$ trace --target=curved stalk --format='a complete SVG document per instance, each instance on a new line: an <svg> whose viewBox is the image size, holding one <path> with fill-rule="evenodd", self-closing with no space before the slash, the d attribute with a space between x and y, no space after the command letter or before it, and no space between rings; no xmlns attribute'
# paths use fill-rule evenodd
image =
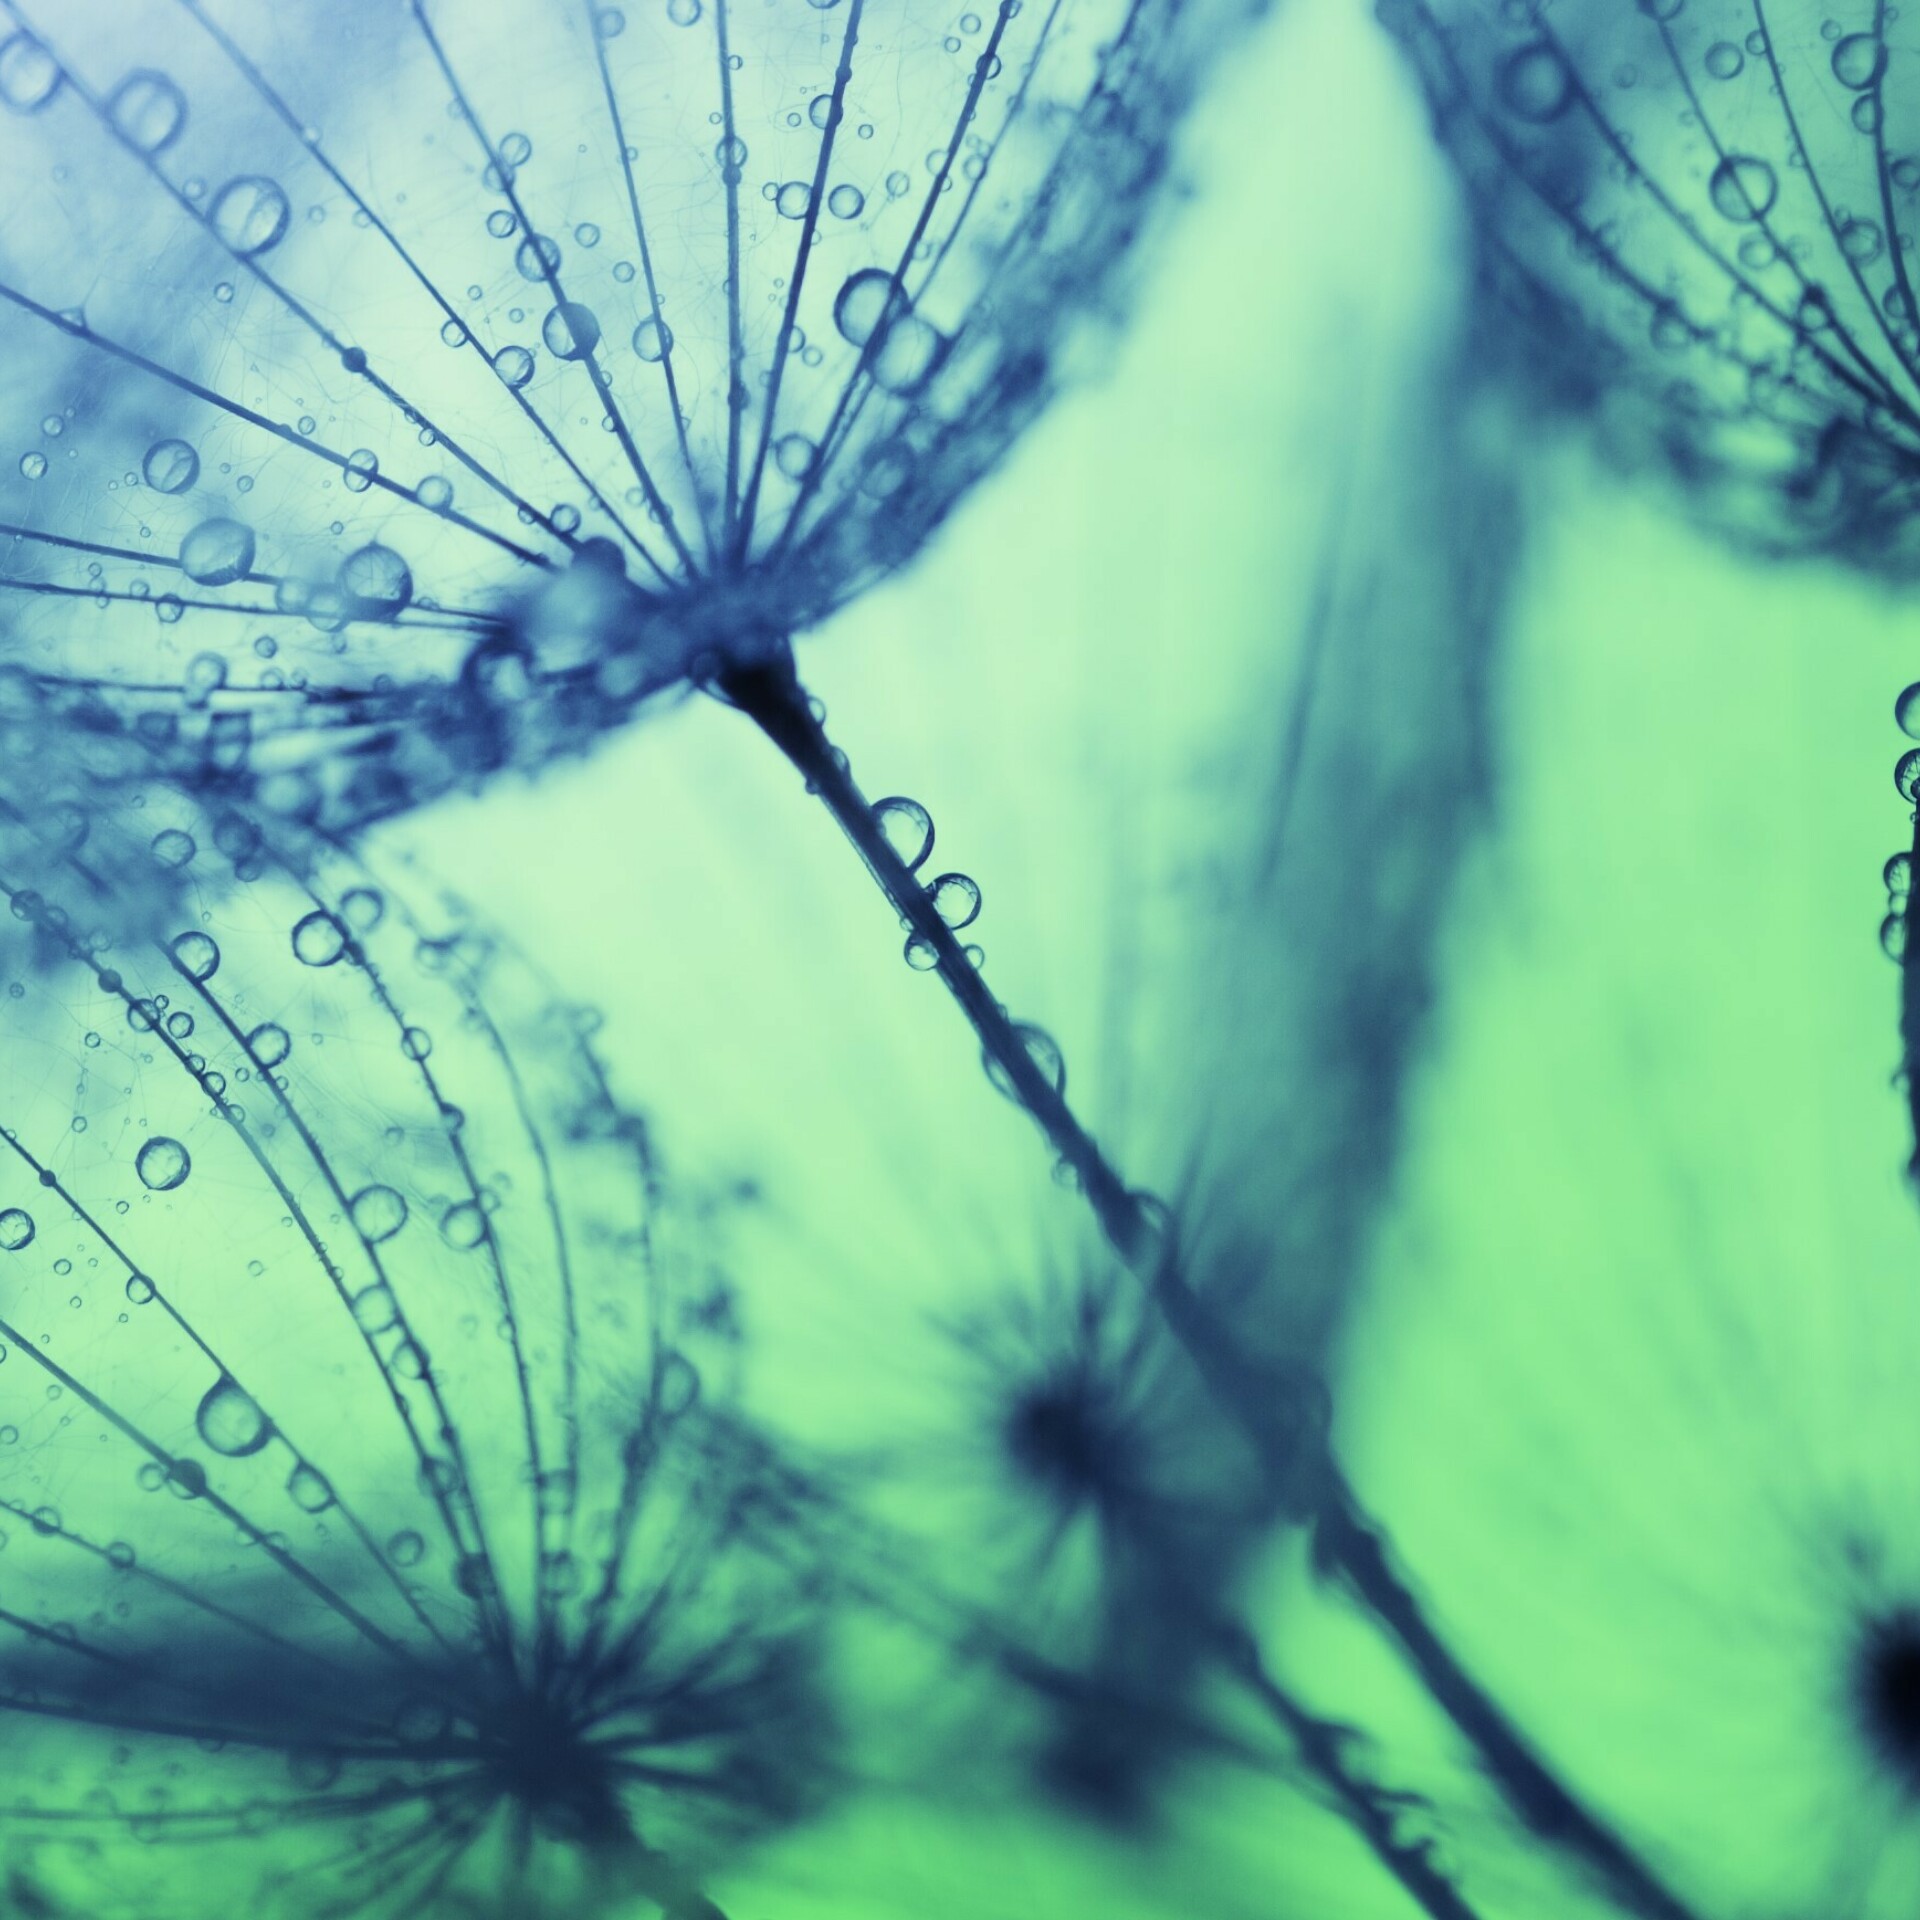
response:
<svg viewBox="0 0 1920 1920"><path fill-rule="evenodd" d="M1306 1494L1321 1562L1386 1629L1458 1732L1470 1743L1505 1801L1531 1832L1576 1860L1623 1908L1645 1920L1695 1920L1695 1916L1559 1778L1446 1645L1418 1599L1389 1565L1382 1532L1363 1516L1331 1456L1310 1395L1282 1390L1269 1371L1247 1356L1181 1273L1163 1203L1129 1185L1068 1105L1062 1075L1047 1071L934 904L928 889L885 834L875 812L817 716L784 643L758 658L725 668L714 687L779 749L846 834L876 884L925 952L978 1040L990 1072L1037 1123L1059 1162L1070 1169L1102 1232L1128 1270L1150 1290L1174 1334L1211 1390L1256 1446L1276 1499L1294 1507ZM1308 1722L1294 1727L1286 1700L1270 1696L1267 1702L1297 1739L1313 1733Z"/></svg>

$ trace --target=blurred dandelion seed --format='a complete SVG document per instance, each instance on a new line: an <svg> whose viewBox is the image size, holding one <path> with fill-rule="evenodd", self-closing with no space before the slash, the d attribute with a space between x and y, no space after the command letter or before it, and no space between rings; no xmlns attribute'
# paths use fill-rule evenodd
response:
<svg viewBox="0 0 1920 1920"><path fill-rule="evenodd" d="M828 1719L813 1675L824 1581L805 1544L754 1520L755 1491L698 1432L723 1410L731 1341L702 1329L709 1263L638 1119L614 1101L584 1019L470 922L426 922L386 885L339 861L202 895L201 923L167 946L102 946L54 898L3 888L65 956L7 1004L10 1068L0 1129L0 1193L9 1201L0 1383L0 1537L9 1577L0 1616L0 1699L16 1786L0 1816L14 1857L92 1913L168 1911L180 1888L125 1841L177 1841L231 1862L275 1912L419 1913L461 1896L499 1913L589 1912L644 1898L678 1920L715 1920L698 1882L746 1838L804 1812L826 1788ZM317 917L335 933L325 953L301 938Z"/></svg>

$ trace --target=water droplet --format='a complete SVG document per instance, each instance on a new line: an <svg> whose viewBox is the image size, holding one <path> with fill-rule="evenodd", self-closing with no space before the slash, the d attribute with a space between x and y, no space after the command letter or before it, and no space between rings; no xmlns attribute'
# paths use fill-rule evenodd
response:
<svg viewBox="0 0 1920 1920"><path fill-rule="evenodd" d="M235 178L222 187L211 208L209 219L216 236L236 255L249 258L269 250L283 238L291 221L288 199L276 181L264 176L248 175Z"/></svg>
<svg viewBox="0 0 1920 1920"><path fill-rule="evenodd" d="M917 871L931 854L935 838L934 824L927 809L920 803L906 796L890 796L872 804L872 816L889 844L911 873Z"/></svg>
<svg viewBox="0 0 1920 1920"><path fill-rule="evenodd" d="M244 578L252 569L256 547L254 532L244 524L227 518L213 518L199 524L182 540L179 556L181 570L191 579L204 586L223 586Z"/></svg>
<svg viewBox="0 0 1920 1920"><path fill-rule="evenodd" d="M1018 1023L1013 1030L1042 1076L1056 1092L1064 1092L1066 1077L1065 1065L1058 1045L1044 1029L1029 1023ZM999 1061L987 1057L984 1062L989 1079L999 1092L1018 1101L1019 1095L1012 1080Z"/></svg>
<svg viewBox="0 0 1920 1920"><path fill-rule="evenodd" d="M194 930L180 934L171 942L170 949L175 959L190 978L197 982L204 982L213 977L220 964L220 951L216 942L203 931Z"/></svg>
<svg viewBox="0 0 1920 1920"><path fill-rule="evenodd" d="M392 1535L387 1543L388 1555L396 1566L405 1569L418 1565L425 1555L425 1540L419 1533L411 1530L403 1530Z"/></svg>
<svg viewBox="0 0 1920 1920"><path fill-rule="evenodd" d="M672 348L673 336L670 328L657 315L644 320L635 328L632 338L633 350L643 360L654 364L663 360Z"/></svg>
<svg viewBox="0 0 1920 1920"><path fill-rule="evenodd" d="M35 1236L36 1227L31 1215L16 1207L0 1211L0 1248L9 1251L20 1251L30 1244Z"/></svg>
<svg viewBox="0 0 1920 1920"><path fill-rule="evenodd" d="M302 1462L294 1468L287 1481L286 1490L293 1504L309 1515L325 1511L335 1503L335 1495L330 1483L323 1474L307 1463Z"/></svg>
<svg viewBox="0 0 1920 1920"><path fill-rule="evenodd" d="M1574 98L1573 77L1558 50L1545 41L1536 41L1513 50L1502 63L1495 82L1502 105L1516 117L1541 125L1560 117Z"/></svg>
<svg viewBox="0 0 1920 1920"><path fill-rule="evenodd" d="M484 1243L488 1233L486 1214L475 1201L463 1201L450 1206L441 1217L440 1224L442 1233L450 1245L462 1250L470 1250Z"/></svg>
<svg viewBox="0 0 1920 1920"><path fill-rule="evenodd" d="M371 489L379 469L378 457L371 449L355 450L348 458L342 472L342 483L349 492L363 493Z"/></svg>
<svg viewBox="0 0 1920 1920"><path fill-rule="evenodd" d="M58 63L42 44L27 32L11 33L0 45L0 98L10 108L23 113L35 112L47 104L59 87L61 76Z"/></svg>
<svg viewBox="0 0 1920 1920"><path fill-rule="evenodd" d="M666 13L670 22L676 26L689 27L697 23L702 16L703 10L702 0L667 0Z"/></svg>
<svg viewBox="0 0 1920 1920"><path fill-rule="evenodd" d="M148 485L163 493L178 494L193 488L198 478L201 463L193 446L177 438L166 438L152 444L144 457L142 465L143 475Z"/></svg>
<svg viewBox="0 0 1920 1920"><path fill-rule="evenodd" d="M528 233L515 248L515 266L522 278L533 284L542 285L547 283L550 275L557 272L562 260L562 249L557 241L546 235Z"/></svg>
<svg viewBox="0 0 1920 1920"><path fill-rule="evenodd" d="M194 1420L202 1441L213 1451L226 1457L244 1457L260 1451L271 1437L272 1427L259 1405L229 1376L223 1375L201 1400Z"/></svg>
<svg viewBox="0 0 1920 1920"><path fill-rule="evenodd" d="M128 75L114 90L107 103L108 118L120 135L135 149L150 156L158 154L178 138L187 117L187 103L179 88L166 75L150 70L138 70Z"/></svg>
<svg viewBox="0 0 1920 1920"><path fill-rule="evenodd" d="M302 917L294 926L291 938L294 955L304 964L315 967L330 966L341 959L348 945L346 930L333 915L320 908Z"/></svg>
<svg viewBox="0 0 1920 1920"><path fill-rule="evenodd" d="M1731 41L1719 41L1708 48L1703 63L1711 77L1721 80L1729 80L1738 76L1744 68L1745 57L1740 47Z"/></svg>
<svg viewBox="0 0 1920 1920"><path fill-rule="evenodd" d="M355 1228L369 1244L377 1244L391 1238L401 1230L408 1218L408 1208L404 1197L392 1187L376 1184L364 1188L351 1199L349 1209Z"/></svg>
<svg viewBox="0 0 1920 1920"><path fill-rule="evenodd" d="M257 1026L247 1035L247 1045L261 1067L269 1070L284 1062L290 1051L291 1042L288 1032L280 1025L268 1021Z"/></svg>
<svg viewBox="0 0 1920 1920"><path fill-rule="evenodd" d="M1911 802L1920 799L1920 748L1914 748L1902 755L1896 765L1894 775L1897 788L1903 798Z"/></svg>
<svg viewBox="0 0 1920 1920"><path fill-rule="evenodd" d="M865 202L864 194L859 188L847 183L842 183L831 190L827 203L830 212L836 217L844 220L856 218L864 210Z"/></svg>
<svg viewBox="0 0 1920 1920"><path fill-rule="evenodd" d="M366 544L347 557L338 571L337 584L353 617L365 620L392 620L411 602L414 582L410 570L399 554L382 544Z"/></svg>
<svg viewBox="0 0 1920 1920"><path fill-rule="evenodd" d="M149 1303L155 1296L155 1289L153 1283L147 1276L136 1273L129 1276L124 1287L125 1296L133 1305L143 1305Z"/></svg>
<svg viewBox="0 0 1920 1920"><path fill-rule="evenodd" d="M455 497L452 482L442 475L428 475L420 481L416 489L416 498L422 506L436 512L446 512L451 506Z"/></svg>
<svg viewBox="0 0 1920 1920"><path fill-rule="evenodd" d="M1842 86L1855 91L1862 91L1876 85L1885 70L1887 50L1883 41L1872 32L1857 32L1843 37L1834 44L1830 57L1832 72Z"/></svg>
<svg viewBox="0 0 1920 1920"><path fill-rule="evenodd" d="M1911 738L1920 739L1920 681L1907 686L1899 695L1895 703L1894 716L1900 730Z"/></svg>
<svg viewBox="0 0 1920 1920"><path fill-rule="evenodd" d="M354 1295L350 1304L355 1323L365 1335L376 1336L390 1330L399 1322L398 1303L390 1288L382 1283L373 1283Z"/></svg>
<svg viewBox="0 0 1920 1920"><path fill-rule="evenodd" d="M1909 852L1903 851L1892 855L1883 866L1882 874L1883 882L1890 895L1904 895L1910 891L1912 874L1912 857Z"/></svg>
<svg viewBox="0 0 1920 1920"><path fill-rule="evenodd" d="M818 452L815 442L804 434L790 433L780 436L774 443L773 451L776 467L787 478L796 481L804 480L813 468Z"/></svg>
<svg viewBox="0 0 1920 1920"><path fill-rule="evenodd" d="M880 268L865 268L853 274L843 284L834 302L835 327L850 344L865 347L882 329L906 311L906 302L893 275Z"/></svg>
<svg viewBox="0 0 1920 1920"><path fill-rule="evenodd" d="M920 934L909 935L902 952L907 964L916 971L931 971L939 965L939 950L932 941Z"/></svg>
<svg viewBox="0 0 1920 1920"><path fill-rule="evenodd" d="M1724 218L1737 223L1748 223L1764 218L1770 211L1777 197L1778 183L1773 167L1766 161L1751 155L1728 154L1715 166L1709 182L1709 194L1715 208Z"/></svg>
<svg viewBox="0 0 1920 1920"><path fill-rule="evenodd" d="M19 470L24 477L30 480L36 480L45 476L48 469L48 463L45 455L37 451L32 451L20 457Z"/></svg>
<svg viewBox="0 0 1920 1920"><path fill-rule="evenodd" d="M579 302L562 302L550 310L542 322L542 337L548 349L557 358L567 360L583 359L592 353L602 336L599 323L592 309Z"/></svg>
<svg viewBox="0 0 1920 1920"><path fill-rule="evenodd" d="M185 1147L178 1141L168 1136L156 1135L145 1142L137 1152L135 1166L138 1177L149 1190L163 1192L176 1189L185 1181L191 1170L191 1159Z"/></svg>
<svg viewBox="0 0 1920 1920"><path fill-rule="evenodd" d="M930 902L942 920L949 928L957 931L971 925L982 909L982 890L971 877L963 873L951 872L940 876L930 883L927 890Z"/></svg>
<svg viewBox="0 0 1920 1920"><path fill-rule="evenodd" d="M1904 961L1908 942L1906 911L1902 909L1887 914L1882 920L1879 931L1880 944L1887 957L1897 962Z"/></svg>
<svg viewBox="0 0 1920 1920"><path fill-rule="evenodd" d="M811 196L808 183L797 179L781 183L774 196L775 210L783 217L796 220L803 218L807 211Z"/></svg>
<svg viewBox="0 0 1920 1920"><path fill-rule="evenodd" d="M518 390L527 385L533 375L535 363L532 353L522 346L509 345L494 356L493 365L497 375L510 389Z"/></svg>

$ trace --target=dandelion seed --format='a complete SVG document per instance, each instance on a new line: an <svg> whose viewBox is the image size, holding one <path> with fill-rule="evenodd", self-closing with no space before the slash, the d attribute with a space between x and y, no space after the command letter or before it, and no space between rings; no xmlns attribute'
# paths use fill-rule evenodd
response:
<svg viewBox="0 0 1920 1920"><path fill-rule="evenodd" d="M657 1166L645 1125L616 1104L583 1022L502 946L459 918L431 920L347 861L193 894L202 923L168 943L98 943L55 900L0 885L58 953L6 1007L9 1072L0 1132L0 1243L10 1264L0 1320L0 1517L8 1598L0 1608L0 1704L16 1786L0 1816L10 1862L89 1915L184 1911L216 1858L265 1910L290 1913L591 1912L643 1900L682 1920L720 1912L698 1887L746 1839L805 1811L822 1789L825 1715L812 1679L821 1590L807 1545L752 1518L753 1487L696 1436L722 1400L729 1341L700 1330L709 1255ZM324 968L307 962L294 929L317 915L342 938ZM431 1219L469 1210L473 1235L434 1234Z"/></svg>

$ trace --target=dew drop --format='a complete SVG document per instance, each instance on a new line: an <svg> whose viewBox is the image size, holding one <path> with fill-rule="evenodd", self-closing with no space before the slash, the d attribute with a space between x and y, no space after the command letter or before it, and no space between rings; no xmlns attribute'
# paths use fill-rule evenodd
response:
<svg viewBox="0 0 1920 1920"><path fill-rule="evenodd" d="M240 580L251 571L255 555L255 537L250 527L229 518L213 518L199 524L183 539L179 554L180 569L198 584L218 587Z"/></svg>
<svg viewBox="0 0 1920 1920"><path fill-rule="evenodd" d="M187 117L187 103L179 88L165 74L143 69L129 74L112 93L107 104L107 115L114 128L133 148L149 156L158 154L178 138Z"/></svg>
<svg viewBox="0 0 1920 1920"><path fill-rule="evenodd" d="M1516 117L1538 124L1550 122L1564 113L1574 96L1572 75L1558 50L1545 41L1534 41L1515 50L1504 59L1495 81L1502 105Z"/></svg>
<svg viewBox="0 0 1920 1920"><path fill-rule="evenodd" d="M260 1451L271 1437L272 1427L259 1405L229 1376L223 1375L200 1401L194 1422L205 1446L224 1457L244 1457Z"/></svg>
<svg viewBox="0 0 1920 1920"><path fill-rule="evenodd" d="M1737 77L1744 68L1745 57L1740 47L1731 41L1719 41L1708 48L1703 63L1710 76L1723 81Z"/></svg>
<svg viewBox="0 0 1920 1920"><path fill-rule="evenodd" d="M1896 765L1894 775L1897 788L1903 798L1911 802L1920 800L1920 748L1914 748L1902 755Z"/></svg>
<svg viewBox="0 0 1920 1920"><path fill-rule="evenodd" d="M187 1150L180 1142L168 1136L156 1135L145 1142L136 1155L135 1168L140 1180L150 1191L163 1192L176 1190L187 1178L191 1169L191 1160Z"/></svg>
<svg viewBox="0 0 1920 1920"><path fill-rule="evenodd" d="M672 330L656 315L643 320L635 329L632 338L633 349L639 358L650 363L661 362L671 350L673 342Z"/></svg>
<svg viewBox="0 0 1920 1920"><path fill-rule="evenodd" d="M535 365L532 353L522 346L511 345L501 349L492 362L496 375L511 389L518 390L526 386L532 377Z"/></svg>
<svg viewBox="0 0 1920 1920"><path fill-rule="evenodd" d="M1908 939L1906 911L1902 909L1887 913L1880 924L1879 942L1887 957L1897 962L1903 961L1907 950Z"/></svg>
<svg viewBox="0 0 1920 1920"><path fill-rule="evenodd" d="M294 1505L310 1515L325 1511L335 1503L335 1494L328 1479L311 1465L302 1462L294 1468L286 1484L287 1494Z"/></svg>
<svg viewBox="0 0 1920 1920"><path fill-rule="evenodd" d="M37 111L49 102L59 87L61 76L58 62L38 40L23 30L8 36L0 45L0 100L15 111L29 113Z"/></svg>
<svg viewBox="0 0 1920 1920"><path fill-rule="evenodd" d="M291 221L288 199L277 182L265 176L247 175L234 178L221 189L212 206L209 217L216 236L236 255L249 258L269 250L283 238Z"/></svg>
<svg viewBox="0 0 1920 1920"><path fill-rule="evenodd" d="M349 1209L355 1228L369 1244L377 1244L390 1239L402 1229L408 1219L408 1208L404 1197L392 1187L376 1184L363 1189L349 1201Z"/></svg>
<svg viewBox="0 0 1920 1920"><path fill-rule="evenodd" d="M411 1530L402 1530L392 1535L387 1543L387 1553L397 1567L408 1569L418 1565L425 1555L425 1540L419 1533Z"/></svg>
<svg viewBox="0 0 1920 1920"><path fill-rule="evenodd" d="M1727 154L1715 167L1709 181L1709 194L1716 211L1731 222L1748 223L1764 218L1770 211L1777 197L1778 183L1773 167L1766 161L1751 155Z"/></svg>
<svg viewBox="0 0 1920 1920"><path fill-rule="evenodd" d="M21 457L19 464L19 472L28 480L36 480L44 477L48 469L48 463L45 455L37 451L31 451Z"/></svg>
<svg viewBox="0 0 1920 1920"><path fill-rule="evenodd" d="M270 1070L284 1062L290 1051L291 1042L288 1032L277 1023L267 1022L257 1026L247 1035L247 1045L260 1067Z"/></svg>
<svg viewBox="0 0 1920 1920"><path fill-rule="evenodd" d="M1862 91L1872 87L1879 81L1885 70L1887 51L1884 41L1871 32L1857 32L1843 37L1834 44L1830 57L1831 71L1842 86L1854 91Z"/></svg>
<svg viewBox="0 0 1920 1920"><path fill-rule="evenodd" d="M845 220L857 218L865 208L865 195L859 188L847 183L842 183L831 190L827 203L829 211L836 217Z"/></svg>
<svg viewBox="0 0 1920 1920"><path fill-rule="evenodd" d="M316 909L302 917L294 926L291 938L294 955L305 965L319 967L333 965L341 959L347 948L347 932L334 916L322 909Z"/></svg>
<svg viewBox="0 0 1920 1920"><path fill-rule="evenodd" d="M702 0L667 0L666 12L669 22L680 27L689 27L696 24L702 16L703 10Z"/></svg>
<svg viewBox="0 0 1920 1920"><path fill-rule="evenodd" d="M371 449L355 450L348 458L342 473L342 483L349 492L363 493L370 489L379 471L378 456Z"/></svg>
<svg viewBox="0 0 1920 1920"><path fill-rule="evenodd" d="M361 547L342 561L336 581L352 616L362 620L391 621L412 601L414 583L409 567L395 550L377 543Z"/></svg>
<svg viewBox="0 0 1920 1920"><path fill-rule="evenodd" d="M917 871L930 855L934 844L935 828L929 812L922 804L906 796L890 796L873 804L872 815L882 834L911 873Z"/></svg>
<svg viewBox="0 0 1920 1920"><path fill-rule="evenodd" d="M149 1303L155 1296L155 1289L153 1283L147 1276L136 1273L129 1276L124 1287L125 1297L136 1306Z"/></svg>
<svg viewBox="0 0 1920 1920"><path fill-rule="evenodd" d="M835 327L850 344L863 347L906 310L906 302L893 275L878 267L858 270L844 282L834 302Z"/></svg>
<svg viewBox="0 0 1920 1920"><path fill-rule="evenodd" d="M1043 1028L1027 1023L1016 1024L1014 1031L1042 1076L1057 1093L1064 1091L1066 1079L1065 1064L1057 1043ZM1017 1101L1020 1097L1012 1080L1000 1062L989 1057L984 1062L989 1079L999 1092Z"/></svg>
<svg viewBox="0 0 1920 1920"><path fill-rule="evenodd" d="M0 1249L19 1252L29 1245L35 1237L36 1227L32 1217L22 1209L10 1208L0 1211Z"/></svg>
<svg viewBox="0 0 1920 1920"><path fill-rule="evenodd" d="M600 324L592 309L579 302L561 302L549 311L542 323L542 337L548 349L557 358L567 360L584 359L593 352L601 337Z"/></svg>
<svg viewBox="0 0 1920 1920"><path fill-rule="evenodd" d="M928 897L935 911L949 928L958 931L971 925L979 916L982 906L981 888L971 877L963 873L951 872L937 877L928 887Z"/></svg>
<svg viewBox="0 0 1920 1920"><path fill-rule="evenodd" d="M203 931L194 930L180 934L170 944L170 951L184 972L195 982L204 982L212 978L220 964L220 951L216 942Z"/></svg>
<svg viewBox="0 0 1920 1920"><path fill-rule="evenodd" d="M440 1218L441 1232L450 1245L464 1251L479 1247L487 1239L488 1229L486 1216L480 1205L473 1201L463 1201L450 1206Z"/></svg>
<svg viewBox="0 0 1920 1920"><path fill-rule="evenodd" d="M1894 716L1899 729L1911 738L1920 739L1920 681L1907 686L1899 695L1895 703Z"/></svg>
<svg viewBox="0 0 1920 1920"><path fill-rule="evenodd" d="M818 452L817 444L805 434L790 433L780 436L774 443L773 451L776 467L789 480L802 481L812 471Z"/></svg>

